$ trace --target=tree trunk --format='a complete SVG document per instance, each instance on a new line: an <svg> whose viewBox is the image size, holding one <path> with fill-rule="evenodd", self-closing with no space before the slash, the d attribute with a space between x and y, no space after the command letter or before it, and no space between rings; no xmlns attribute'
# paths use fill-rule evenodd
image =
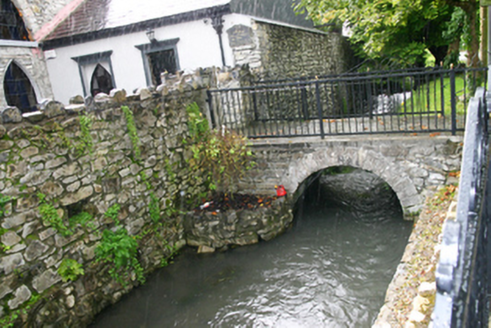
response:
<svg viewBox="0 0 491 328"><path fill-rule="evenodd" d="M478 3L476 0L472 0L468 2L468 6L463 7L468 19L470 38L470 44L468 45L467 52L468 53L467 64L468 67L480 67L479 50L479 30L477 10L478 10Z"/></svg>
<svg viewBox="0 0 491 328"><path fill-rule="evenodd" d="M456 68L459 64L460 46L460 36L459 34L459 38L457 38L449 45L447 54L443 63L445 67L449 67L452 63Z"/></svg>

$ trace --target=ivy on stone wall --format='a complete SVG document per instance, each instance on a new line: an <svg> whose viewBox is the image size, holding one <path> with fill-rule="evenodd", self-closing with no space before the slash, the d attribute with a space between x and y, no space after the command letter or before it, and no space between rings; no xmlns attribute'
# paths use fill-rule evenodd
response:
<svg viewBox="0 0 491 328"><path fill-rule="evenodd" d="M80 155L87 151L92 154L93 148L93 140L90 132L92 125L92 120L89 116L85 115L80 115L79 119L81 131L81 135L79 144L77 146L77 151L78 149Z"/></svg>
<svg viewBox="0 0 491 328"><path fill-rule="evenodd" d="M122 106L121 109L123 111L127 125L128 133L130 139L132 144L133 150L134 160L139 161L141 159L140 140L137 133L137 129L134 120L133 112L130 110L128 106Z"/></svg>

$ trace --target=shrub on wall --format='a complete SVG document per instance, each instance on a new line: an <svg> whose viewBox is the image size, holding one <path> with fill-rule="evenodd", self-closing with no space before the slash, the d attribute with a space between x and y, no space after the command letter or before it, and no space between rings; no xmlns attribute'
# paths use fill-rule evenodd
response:
<svg viewBox="0 0 491 328"><path fill-rule="evenodd" d="M208 128L208 121L203 117L195 103L188 106L187 110L189 122L188 124L190 135L190 149L192 153L192 157L189 161L190 171L203 173L209 189L213 191L218 190L226 193L237 191L237 183L243 177L246 172L254 166L253 155L248 146L247 139L226 128L210 130Z"/></svg>

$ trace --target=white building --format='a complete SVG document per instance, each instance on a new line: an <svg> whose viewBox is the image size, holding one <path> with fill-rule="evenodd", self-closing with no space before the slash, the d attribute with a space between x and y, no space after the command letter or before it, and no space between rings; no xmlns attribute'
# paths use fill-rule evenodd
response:
<svg viewBox="0 0 491 328"><path fill-rule="evenodd" d="M160 73L214 66L231 66L247 63L257 67L267 59L260 51L270 39L261 39L266 33L260 33L258 24L267 24L315 35L324 40L327 34L314 30L310 22L294 14L291 0L263 0L257 5L258 1L247 0L146 0L137 2L125 0L87 0L81 4L51 33L42 42L55 99L65 103L74 95L94 95L99 92L107 93L114 88L123 88L129 93L140 87L160 84ZM298 41L292 40L289 52L301 47ZM333 46L327 44L321 48Z"/></svg>

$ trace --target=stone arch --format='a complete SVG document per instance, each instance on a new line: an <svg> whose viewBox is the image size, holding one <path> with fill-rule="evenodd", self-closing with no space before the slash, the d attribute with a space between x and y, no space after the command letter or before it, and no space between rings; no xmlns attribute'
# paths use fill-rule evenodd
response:
<svg viewBox="0 0 491 328"><path fill-rule="evenodd" d="M29 75L30 75L21 65L14 60L11 60L8 64L3 77L3 89L6 101L9 106L14 106L20 109L23 113L35 111L37 110L37 95L39 92Z"/></svg>
<svg viewBox="0 0 491 328"><path fill-rule="evenodd" d="M389 161L381 154L376 152L371 149L359 148L349 148L338 147L334 148L328 148L304 155L303 157L295 160L290 163L284 182L285 187L292 193L296 191L302 182L313 174L329 167L338 166L350 166L372 172L387 182L397 195L405 214L413 214L419 210L421 203L421 198L411 178L406 172L404 168Z"/></svg>

